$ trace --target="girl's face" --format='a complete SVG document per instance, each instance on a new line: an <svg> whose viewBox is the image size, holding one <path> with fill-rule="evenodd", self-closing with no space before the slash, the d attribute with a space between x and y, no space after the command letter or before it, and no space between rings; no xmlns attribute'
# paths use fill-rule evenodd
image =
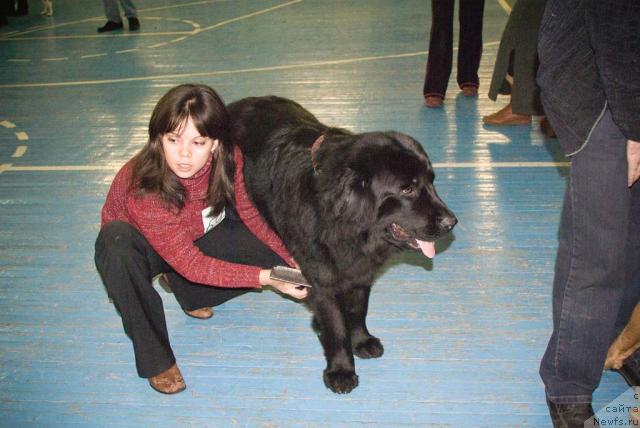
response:
<svg viewBox="0 0 640 428"><path fill-rule="evenodd" d="M189 178L193 176L204 167L213 150L217 147L218 141L201 135L194 125L190 116L183 125L177 129L162 136L162 145L165 158L170 169L180 178Z"/></svg>

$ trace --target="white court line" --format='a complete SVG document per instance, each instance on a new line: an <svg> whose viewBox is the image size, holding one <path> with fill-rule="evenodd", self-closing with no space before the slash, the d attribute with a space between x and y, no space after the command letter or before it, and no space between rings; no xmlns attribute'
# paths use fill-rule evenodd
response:
<svg viewBox="0 0 640 428"><path fill-rule="evenodd" d="M41 60L46 61L64 61L70 59L67 57L57 57L55 58L44 58Z"/></svg>
<svg viewBox="0 0 640 428"><path fill-rule="evenodd" d="M5 128L15 128L16 126L15 124L9 121L3 120L5 121L0 121L0 126L4 127Z"/></svg>
<svg viewBox="0 0 640 428"><path fill-rule="evenodd" d="M103 56L107 56L109 54L105 53L100 53L96 54L92 54L84 55L80 56L81 59L92 58Z"/></svg>
<svg viewBox="0 0 640 428"><path fill-rule="evenodd" d="M241 16L224 21L220 22L216 24L197 30L197 34L198 33L206 31L213 29L238 21L246 19L273 11L282 8L295 4L302 2L302 0L294 0L289 2L285 3L269 8L261 10Z"/></svg>
<svg viewBox="0 0 640 428"><path fill-rule="evenodd" d="M486 169L499 168L503 169L510 168L562 168L571 166L569 162L449 162L437 163L433 163L433 168L450 169ZM108 171L115 172L119 170L122 165L60 165L46 166L48 165L37 166L2 164L0 167L0 172L77 172Z"/></svg>
<svg viewBox="0 0 640 428"><path fill-rule="evenodd" d="M339 60L334 60L318 61L295 64L230 70L199 72L193 73L181 73L150 76L146 76L112 79L62 82L40 83L0 84L0 88L26 88L49 87L79 86L113 84L140 81L149 81L163 79L190 79L202 77L209 77L236 74L289 70L312 67L341 65L391 59L407 58L426 55L429 51L420 51L416 52L386 55L351 58ZM483 44L487 46L499 44L499 41Z"/></svg>
<svg viewBox="0 0 640 428"><path fill-rule="evenodd" d="M482 169L505 168L548 168L569 167L571 162L527 162L519 161L517 162L453 162L433 163L434 168L451 168L455 169L459 168Z"/></svg>
<svg viewBox="0 0 640 428"><path fill-rule="evenodd" d="M11 157L13 158L17 158L21 157L25 154L27 150L27 146L23 145L19 145L21 146L17 146L15 151L12 155Z"/></svg>
<svg viewBox="0 0 640 428"><path fill-rule="evenodd" d="M79 39L106 38L137 37L135 38L146 37L167 36L184 34L189 35L194 34L195 29L191 31L171 31L147 33L117 33L89 35L69 35L47 36L38 36L15 38L9 39L7 40L16 41L57 40Z"/></svg>

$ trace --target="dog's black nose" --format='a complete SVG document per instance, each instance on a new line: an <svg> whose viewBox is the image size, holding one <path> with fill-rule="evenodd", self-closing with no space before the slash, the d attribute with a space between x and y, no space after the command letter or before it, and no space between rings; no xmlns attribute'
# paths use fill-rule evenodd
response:
<svg viewBox="0 0 640 428"><path fill-rule="evenodd" d="M440 222L441 227L447 232L451 231L457 223L458 221L456 217L454 216L445 216Z"/></svg>

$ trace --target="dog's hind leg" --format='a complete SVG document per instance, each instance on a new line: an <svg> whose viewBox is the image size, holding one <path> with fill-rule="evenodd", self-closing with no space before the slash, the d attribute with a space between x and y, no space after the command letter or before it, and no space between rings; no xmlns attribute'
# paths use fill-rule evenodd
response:
<svg viewBox="0 0 640 428"><path fill-rule="evenodd" d="M369 333L366 325L366 321L370 292L370 287L366 286L359 287L355 286L344 303L351 331L351 341L353 353L359 357L364 359L381 357L384 352L384 348L380 340Z"/></svg>

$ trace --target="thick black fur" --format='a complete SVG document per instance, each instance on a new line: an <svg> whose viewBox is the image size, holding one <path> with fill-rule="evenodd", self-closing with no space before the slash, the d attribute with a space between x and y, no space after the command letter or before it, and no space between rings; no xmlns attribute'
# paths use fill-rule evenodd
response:
<svg viewBox="0 0 640 428"><path fill-rule="evenodd" d="M427 155L418 142L406 135L395 132L379 132L356 134L323 125L309 112L291 100L271 96L245 99L230 104L229 108L233 122L233 137L245 155L244 175L249 195L261 213L279 235L312 286L307 301L313 315L313 323L323 347L327 362L324 378L325 385L336 393L348 393L358 384L353 355L363 358L377 358L383 354L383 344L368 332L366 321L370 289L376 272L393 252L400 249L415 249L416 243L412 238L434 241L451 230L458 220L438 196L433 185L434 173ZM326 138L314 155L317 168L315 173L312 163L311 147L321 134ZM393 223L401 227L402 233L392 231Z"/></svg>

